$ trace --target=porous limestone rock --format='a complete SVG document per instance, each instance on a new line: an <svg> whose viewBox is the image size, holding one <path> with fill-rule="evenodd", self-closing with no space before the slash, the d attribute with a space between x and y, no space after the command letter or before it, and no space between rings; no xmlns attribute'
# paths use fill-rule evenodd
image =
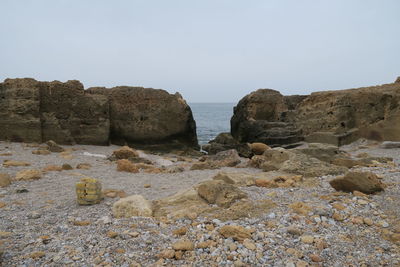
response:
<svg viewBox="0 0 400 267"><path fill-rule="evenodd" d="M112 155L113 156L117 159L125 159L134 158L139 156L138 152L132 148L131 148L127 146L124 146L114 151Z"/></svg>
<svg viewBox="0 0 400 267"><path fill-rule="evenodd" d="M19 181L20 180L26 181L29 180L37 180L41 178L42 174L40 170L32 169L28 169L26 170L22 170L16 173L15 180Z"/></svg>
<svg viewBox="0 0 400 267"><path fill-rule="evenodd" d="M210 204L216 204L221 207L228 207L236 201L243 198L247 198L247 194L242 191L238 188L230 184L228 184L223 181L219 180L213 180L211 181L206 181L200 184L197 189L198 194Z"/></svg>
<svg viewBox="0 0 400 267"><path fill-rule="evenodd" d="M101 203L99 202L103 199L102 192L102 187L100 182L96 179L88 177L83 177L76 185L77 202L81 205L91 205Z"/></svg>
<svg viewBox="0 0 400 267"><path fill-rule="evenodd" d="M152 210L152 206L151 202L146 199L141 195L133 195L121 199L114 203L112 209L113 216L117 218L129 218L133 216L151 217L153 212Z"/></svg>
<svg viewBox="0 0 400 267"><path fill-rule="evenodd" d="M0 173L0 187L6 187L11 184L11 176L9 174L5 173Z"/></svg>

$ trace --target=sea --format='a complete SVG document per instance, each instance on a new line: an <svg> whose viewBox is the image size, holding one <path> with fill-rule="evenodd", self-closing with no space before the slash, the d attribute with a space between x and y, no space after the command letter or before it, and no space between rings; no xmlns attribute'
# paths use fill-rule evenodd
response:
<svg viewBox="0 0 400 267"><path fill-rule="evenodd" d="M197 135L200 146L201 145L205 144L216 137L219 133L224 132L230 132L230 120L233 114L233 108L237 103L189 103L190 108L191 107L194 118L196 122L197 130Z"/></svg>

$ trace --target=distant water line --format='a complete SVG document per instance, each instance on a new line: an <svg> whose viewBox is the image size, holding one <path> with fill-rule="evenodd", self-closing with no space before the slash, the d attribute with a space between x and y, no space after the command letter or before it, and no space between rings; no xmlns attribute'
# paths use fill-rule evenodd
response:
<svg viewBox="0 0 400 267"><path fill-rule="evenodd" d="M189 103L193 113L194 118L196 122L198 140L200 145L206 144L211 140L215 138L219 133L224 132L230 132L230 120L233 114L233 108L235 105L235 103Z"/></svg>

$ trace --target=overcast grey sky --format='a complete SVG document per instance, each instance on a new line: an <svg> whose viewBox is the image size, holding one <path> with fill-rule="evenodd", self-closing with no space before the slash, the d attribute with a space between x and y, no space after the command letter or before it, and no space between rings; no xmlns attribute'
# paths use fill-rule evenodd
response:
<svg viewBox="0 0 400 267"><path fill-rule="evenodd" d="M181 0L107 0L0 0L0 79L11 77L31 77L41 80L60 80L79 79L86 87L101 86L132 85L165 89L172 93L178 91L190 102L235 102L248 93L259 88L274 88L285 94L305 94L317 90L340 89L392 82L400 75L400 0L203 0L199 1Z"/></svg>

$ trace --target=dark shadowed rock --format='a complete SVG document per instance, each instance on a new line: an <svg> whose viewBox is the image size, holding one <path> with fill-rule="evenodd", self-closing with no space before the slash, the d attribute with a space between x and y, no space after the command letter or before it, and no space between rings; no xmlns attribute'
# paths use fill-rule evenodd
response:
<svg viewBox="0 0 400 267"><path fill-rule="evenodd" d="M345 176L336 178L329 182L331 186L338 191L352 192L355 191L364 192L362 193L370 194L384 190L384 185L378 178L375 173L367 172L348 172Z"/></svg>
<svg viewBox="0 0 400 267"><path fill-rule="evenodd" d="M239 155L243 157L250 158L253 154L250 147L247 143L240 143L234 139L230 133L221 133L213 140L212 140L207 144L202 146L203 150L208 152L209 155L213 155L218 153L224 151L232 149L236 149Z"/></svg>
<svg viewBox="0 0 400 267"><path fill-rule="evenodd" d="M277 91L270 89L260 89L251 93L240 100L238 104L234 109L234 114L231 120L231 133L234 138L240 142L247 142L251 143L258 142L273 146L283 145L297 143L303 140L300 129L296 128L291 121L295 115L287 108L297 106L297 102L302 98L286 98Z"/></svg>

